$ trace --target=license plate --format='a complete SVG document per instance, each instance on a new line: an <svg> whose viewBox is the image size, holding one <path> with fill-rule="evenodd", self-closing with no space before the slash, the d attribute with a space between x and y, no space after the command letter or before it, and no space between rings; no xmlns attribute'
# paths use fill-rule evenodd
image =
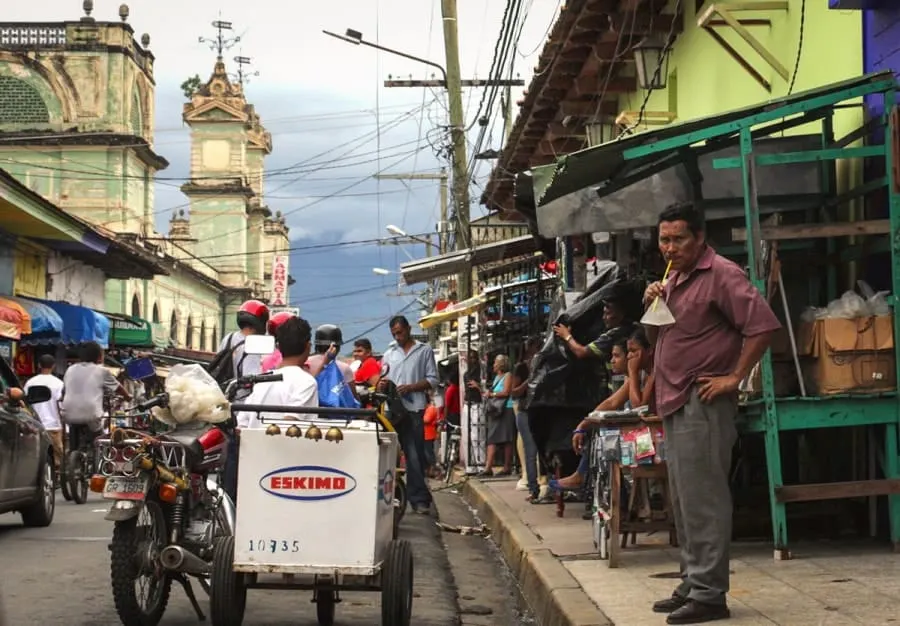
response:
<svg viewBox="0 0 900 626"><path fill-rule="evenodd" d="M102 495L104 498L120 500L144 500L149 487L149 480L145 477L140 476L136 477L125 477L117 476L107 478Z"/></svg>

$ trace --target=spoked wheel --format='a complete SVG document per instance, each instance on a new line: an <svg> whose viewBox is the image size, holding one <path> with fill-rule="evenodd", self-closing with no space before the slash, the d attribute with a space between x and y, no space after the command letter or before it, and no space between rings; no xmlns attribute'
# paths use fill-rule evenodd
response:
<svg viewBox="0 0 900 626"><path fill-rule="evenodd" d="M73 501L77 504L84 504L87 499L89 478L87 468L87 458L84 452L78 450L74 450L69 453L66 464L66 479L68 483L68 491Z"/></svg>
<svg viewBox="0 0 900 626"><path fill-rule="evenodd" d="M241 626L246 608L247 588L245 582L244 575L233 571L234 555L234 536L229 536L216 538L213 558L212 573L210 579L210 613L213 626Z"/></svg>
<svg viewBox="0 0 900 626"><path fill-rule="evenodd" d="M68 472L66 466L66 460L65 458L60 461L59 474L59 482L61 493L65 501L71 501L72 497L69 485Z"/></svg>
<svg viewBox="0 0 900 626"><path fill-rule="evenodd" d="M337 593L333 590L316 591L314 600L316 604L317 619L319 626L333 626L335 617L335 610L337 599Z"/></svg>
<svg viewBox="0 0 900 626"><path fill-rule="evenodd" d="M382 626L410 626L411 618L413 596L413 583L414 569L412 551L409 542L402 540L393 540L389 546L387 555L383 562L381 574L382 618L381 622Z"/></svg>
<svg viewBox="0 0 900 626"><path fill-rule="evenodd" d="M167 537L165 516L159 503L149 499L135 518L115 523L111 545L111 579L114 602L123 626L154 626L159 623L166 609L170 593L172 580L159 562L159 554L167 544Z"/></svg>

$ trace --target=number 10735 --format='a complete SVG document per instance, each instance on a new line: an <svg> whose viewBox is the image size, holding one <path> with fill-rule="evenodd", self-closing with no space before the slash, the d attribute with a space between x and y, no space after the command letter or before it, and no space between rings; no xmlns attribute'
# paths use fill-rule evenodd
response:
<svg viewBox="0 0 900 626"><path fill-rule="evenodd" d="M250 552L275 553L296 553L300 551L299 541L295 540L263 539L250 539L248 548Z"/></svg>

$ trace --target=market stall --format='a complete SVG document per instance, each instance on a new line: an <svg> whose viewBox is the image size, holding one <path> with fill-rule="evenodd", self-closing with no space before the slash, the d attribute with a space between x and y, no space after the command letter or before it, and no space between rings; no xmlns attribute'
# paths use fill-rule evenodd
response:
<svg viewBox="0 0 900 626"><path fill-rule="evenodd" d="M719 252L746 266L752 283L771 299L786 328L786 346L773 346L761 362L757 394L744 397L741 426L745 436L762 435L771 523L776 558L789 558L786 504L830 502L817 513L836 519L834 500L868 499L872 521L877 514L876 496L887 496L887 534L895 548L900 547L900 479L898 379L896 364L900 349L894 339L900 327L896 306L900 287L900 187L897 159L900 116L896 108L896 81L891 73L879 73L830 85L766 103L625 138L567 156L533 176L538 225L543 236L564 236L602 230L615 232L655 226L658 211L675 200L690 199L706 214L707 238ZM859 99L883 98L886 113L836 137L835 117L859 106ZM832 316L827 311L841 301L839 283L851 288L862 275L876 283L855 312ZM853 188L838 190L838 160L845 182L866 169L866 182ZM891 292L882 302L892 309L878 316L873 299L879 288ZM843 427L849 435L824 436ZM777 363L788 364L772 375ZM735 182L737 194L726 188Z"/></svg>

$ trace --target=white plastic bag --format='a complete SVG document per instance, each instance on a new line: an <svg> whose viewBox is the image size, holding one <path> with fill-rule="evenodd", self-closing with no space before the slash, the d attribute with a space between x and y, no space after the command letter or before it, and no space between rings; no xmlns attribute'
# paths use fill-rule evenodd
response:
<svg viewBox="0 0 900 626"><path fill-rule="evenodd" d="M196 363L189 365L176 365L172 367L166 381L165 388L169 398L168 414L162 411L153 415L166 423L168 416L177 424L183 424L195 421L210 423L221 423L229 417L229 404L218 384L204 368Z"/></svg>
<svg viewBox="0 0 900 626"><path fill-rule="evenodd" d="M870 316L869 306L863 297L853 291L847 291L840 298L833 301L827 306L827 317L834 319L852 319Z"/></svg>

